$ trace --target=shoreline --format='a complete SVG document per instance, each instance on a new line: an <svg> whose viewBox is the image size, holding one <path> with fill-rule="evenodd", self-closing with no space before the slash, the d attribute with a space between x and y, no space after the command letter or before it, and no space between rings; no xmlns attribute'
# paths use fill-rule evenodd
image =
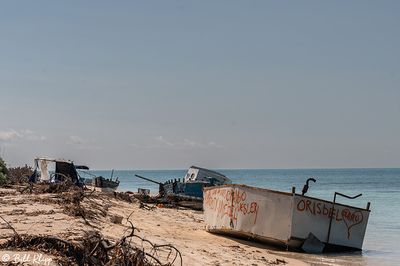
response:
<svg viewBox="0 0 400 266"><path fill-rule="evenodd" d="M274 248L261 244L210 233L206 231L202 212L186 209L159 208L147 205L151 208L142 208L137 200L131 203L115 198L110 194L94 191L89 198L83 200L81 205L94 213L84 219L78 216L71 215L60 200L61 195L67 195L71 192L36 194L22 194L13 189L0 189L0 216L7 220L19 234L54 236L71 241L79 241L85 233L94 230L99 232L105 237L113 241L120 239L130 227L129 221L131 221L137 229L140 236L154 243L161 244L171 244L177 248L182 255L183 265L280 265L299 266L308 264L291 256L286 256ZM11 237L13 233L2 221L0 226L1 244L5 242L4 237ZM120 217L122 222L115 221L114 217ZM5 250L0 250L0 255L5 252Z"/></svg>

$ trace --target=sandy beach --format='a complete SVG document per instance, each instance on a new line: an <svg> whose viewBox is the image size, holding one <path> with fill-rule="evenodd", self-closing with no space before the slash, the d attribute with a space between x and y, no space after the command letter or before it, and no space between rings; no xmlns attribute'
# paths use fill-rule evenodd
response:
<svg viewBox="0 0 400 266"><path fill-rule="evenodd" d="M113 194L109 194L102 192L95 192L81 202L82 209L89 210L85 215L85 220L69 209L69 205L65 203L65 198L69 192L36 194L22 194L15 189L0 189L0 216L10 223L18 234L49 236L61 238L69 241L76 242L82 239L87 231L98 231L106 238L112 241L117 241L129 231L130 225L127 218L139 229L138 235L156 244L172 244L181 252L183 265L307 265L301 261L282 256L280 252L274 252L273 248L260 244L213 234L206 232L202 212L186 209L166 208L161 206L147 205L142 209L138 200L131 203L115 198ZM5 243L14 233L5 222L1 220L0 233L0 244ZM10 261L17 254L25 251L7 249L0 251L0 258L7 254ZM42 264L50 265L56 261L51 255L42 252ZM116 217L122 217L122 222L117 221ZM27 261L24 264L38 264ZM46 256L53 259L45 260Z"/></svg>

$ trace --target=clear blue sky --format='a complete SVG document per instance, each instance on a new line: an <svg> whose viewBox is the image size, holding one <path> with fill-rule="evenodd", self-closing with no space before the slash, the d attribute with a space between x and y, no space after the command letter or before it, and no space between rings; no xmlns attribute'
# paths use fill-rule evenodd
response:
<svg viewBox="0 0 400 266"><path fill-rule="evenodd" d="M400 149L400 1L185 1L3 1L0 6L0 122L0 153L10 165L31 164L34 156L62 157L97 168L143 169L186 168L192 164L214 168L374 167L399 167Z"/></svg>

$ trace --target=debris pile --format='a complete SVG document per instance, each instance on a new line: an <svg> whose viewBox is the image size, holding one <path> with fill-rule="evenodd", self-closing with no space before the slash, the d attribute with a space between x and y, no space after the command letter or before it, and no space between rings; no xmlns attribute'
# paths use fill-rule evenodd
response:
<svg viewBox="0 0 400 266"><path fill-rule="evenodd" d="M19 192L22 194L31 193L29 194L35 193L33 194L54 193L59 193L71 191L76 191L81 190L83 189L76 186L75 186L69 181L63 181L65 182L53 183L25 183L24 185L20 186L17 187Z"/></svg>
<svg viewBox="0 0 400 266"><path fill-rule="evenodd" d="M133 195L132 193L122 192L117 192L115 190L113 194L115 199L117 199L125 201L130 203L137 202L137 201Z"/></svg>
<svg viewBox="0 0 400 266"><path fill-rule="evenodd" d="M108 239L102 235L96 226L89 223L106 216L111 205L107 202L111 199L105 194L95 193L95 190L89 190L72 185L67 181L62 183L32 184L23 187L18 192L36 195L33 200L61 206L64 213L70 216L81 217L87 225L91 225L91 229L79 237L72 240L60 236L48 235L19 234L10 223L0 216L0 223L4 225L14 233L2 238L6 241L0 245L0 250L27 251L43 252L54 257L59 265L133 265L137 266L164 265L182 265L182 256L178 249L171 245L157 245L143 238L137 234L138 230L129 219L133 213L126 219L127 228L123 237L118 240ZM117 193L113 196L119 200L139 203L141 208L149 209L156 208L140 202L126 193ZM114 216L109 219L114 219L113 223L121 224L123 217ZM44 197L38 194L50 194Z"/></svg>
<svg viewBox="0 0 400 266"><path fill-rule="evenodd" d="M44 252L55 257L59 265L69 265L73 264L82 265L102 265L153 266L182 265L182 256L179 250L172 245L168 244L161 245L155 244L148 240L136 234L139 230L128 220L130 227L126 230L130 232L117 241L110 240L106 238L98 231L87 231L81 239L73 241L66 240L55 236L33 235L20 235L4 218L0 216L3 221L14 233L7 241L0 245L0 249Z"/></svg>
<svg viewBox="0 0 400 266"><path fill-rule="evenodd" d="M202 200L192 199L193 198L184 197L177 195L159 196L161 195L153 196L152 196L137 194L136 193L132 196L143 203L154 204L157 206L161 206L167 208L174 208L178 209L180 208L184 209L201 210L203 209L203 204Z"/></svg>

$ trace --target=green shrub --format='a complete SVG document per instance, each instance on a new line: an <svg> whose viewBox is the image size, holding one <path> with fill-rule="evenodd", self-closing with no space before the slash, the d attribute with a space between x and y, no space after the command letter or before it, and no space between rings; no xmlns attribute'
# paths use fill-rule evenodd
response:
<svg viewBox="0 0 400 266"><path fill-rule="evenodd" d="M4 185L6 183L7 179L7 168L5 163L3 159L1 157L0 160L0 185Z"/></svg>
<svg viewBox="0 0 400 266"><path fill-rule="evenodd" d="M5 174L0 172L0 186L4 185L7 181L7 178Z"/></svg>

